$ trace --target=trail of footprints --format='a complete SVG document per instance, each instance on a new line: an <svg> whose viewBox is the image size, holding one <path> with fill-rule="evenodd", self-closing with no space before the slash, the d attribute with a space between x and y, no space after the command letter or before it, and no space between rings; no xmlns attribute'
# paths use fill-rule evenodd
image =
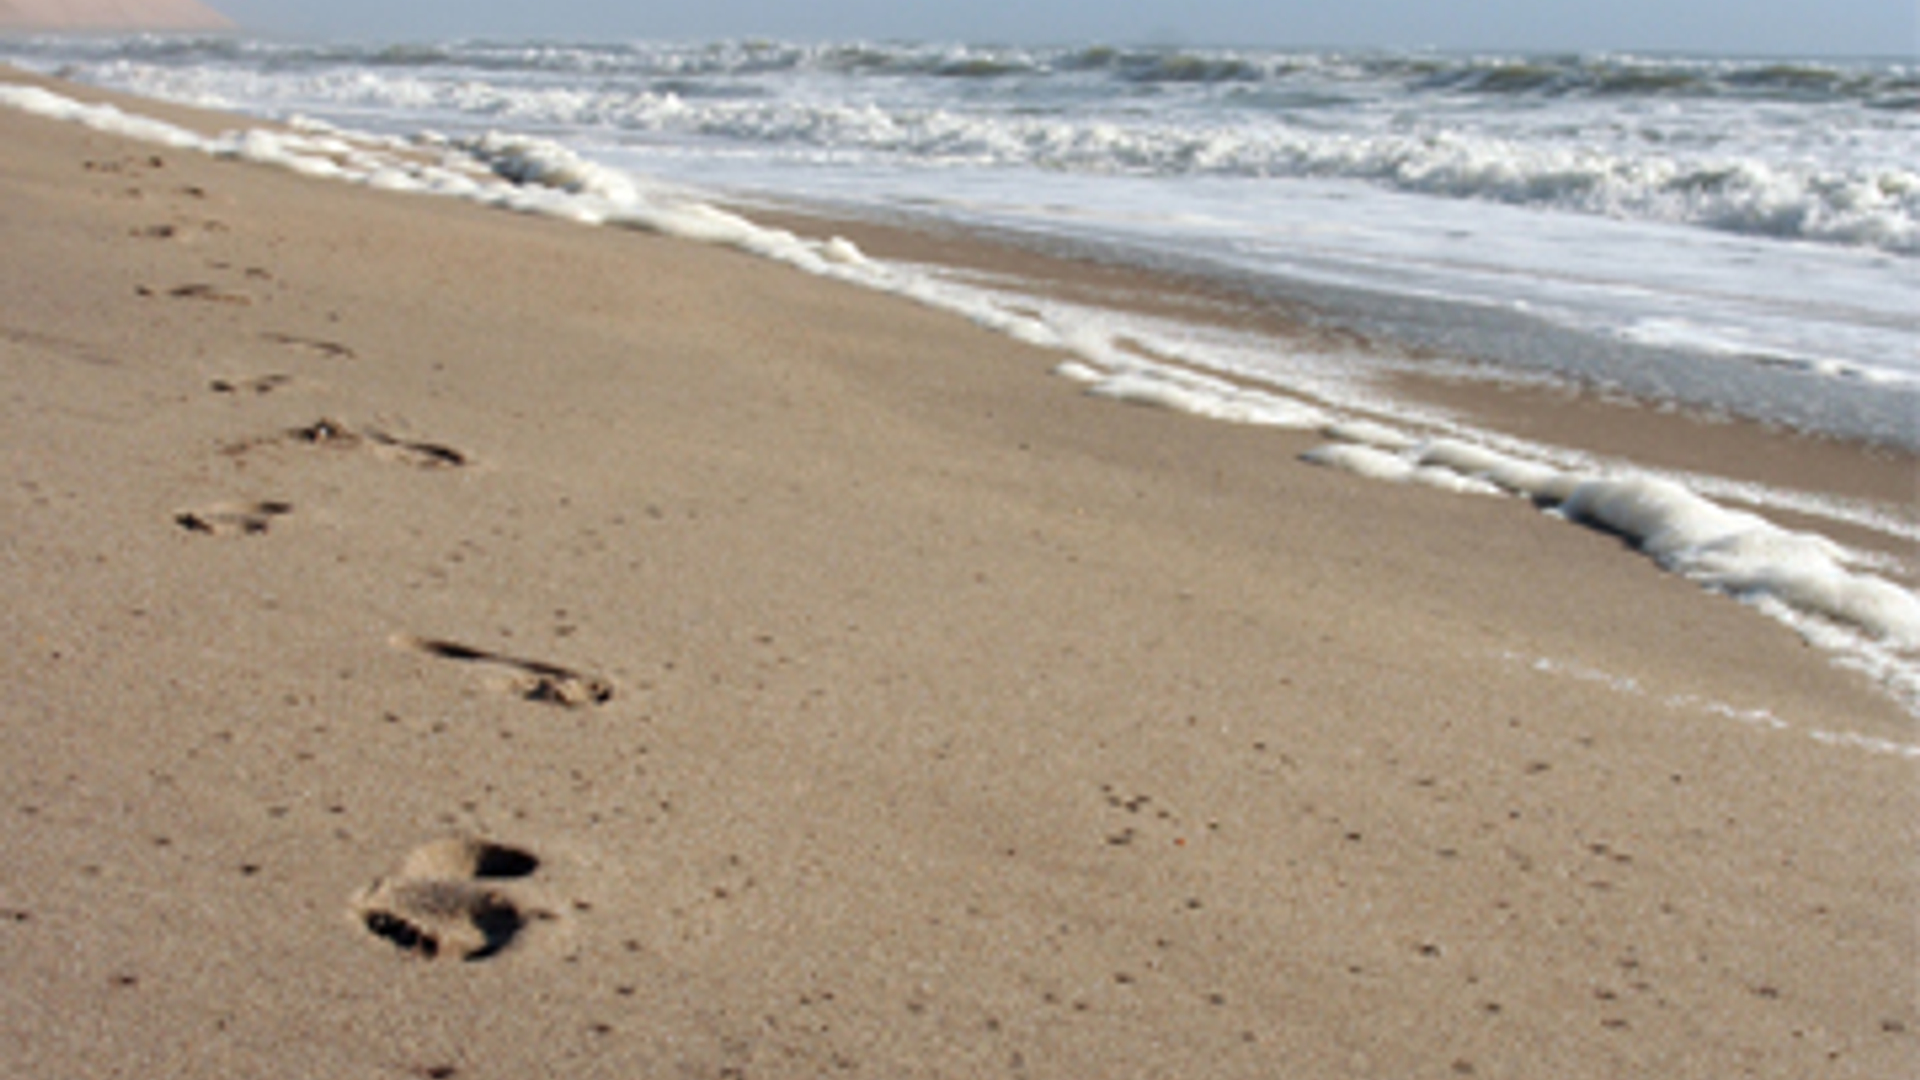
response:
<svg viewBox="0 0 1920 1080"><path fill-rule="evenodd" d="M608 680L545 661L512 656L446 640L401 636L393 639L395 646L441 658L503 669L508 675L504 689L525 700L571 708L604 704L614 696ZM373 428L354 429L337 420L325 418L274 436L244 441L226 448L227 454L240 455L262 445L288 442L339 450L369 448L382 457L427 469L456 468L468 464L466 454L441 444L399 438ZM173 521L187 532L217 536L260 536L269 532L275 519L293 512L293 505L280 500L245 503L223 503L177 513Z"/></svg>
<svg viewBox="0 0 1920 1080"><path fill-rule="evenodd" d="M437 657L501 669L508 674L503 688L524 700L572 708L603 704L612 699L613 689L608 680L545 661L506 655L446 640L402 636L394 639L395 646ZM373 427L356 428L336 419L323 417L307 425L229 445L223 451L235 457L264 446L289 443L341 451L368 450L385 459L426 469L460 468L470 463L467 454L443 444L402 438ZM219 503L174 514L174 523L187 532L212 536L262 536L270 531L275 520L294 511L292 504L281 500L240 503ZM247 381L215 380L209 387L217 393L269 393L292 380L286 375L270 375ZM351 358L356 354L343 344L269 332L265 339L317 352L330 358Z"/></svg>
<svg viewBox="0 0 1920 1080"><path fill-rule="evenodd" d="M396 872L377 879L354 896L348 910L359 927L406 953L428 959L486 960L516 944L533 924L554 921L558 916L533 902L530 882L542 863L531 851L470 837L447 837L422 845L408 854ZM615 693L608 680L552 663L502 654L452 641L401 636L393 644L425 655L493 668L504 674L502 689L524 700L569 708L604 705ZM235 456L267 444L294 444L340 451L369 451L383 459L426 469L460 468L470 463L467 454L443 444L403 438L372 427L355 427L325 416L310 424L225 448ZM294 512L290 501L219 502L175 513L172 522L187 533L217 537L256 537L268 534L276 521ZM138 287L140 296L250 306L251 296L195 281L170 288ZM354 360L358 354L346 344L281 332L263 332L261 339L329 361ZM207 389L219 394L261 397L293 383L293 375L275 373L211 380ZM138 175L165 165L157 156L148 160L87 165L93 171ZM167 223L134 232L140 238L159 240L184 238L183 227ZM271 280L269 272L251 267L245 275L248 280ZM198 232L226 232L225 224L207 220ZM205 193L192 188L184 193L204 198Z"/></svg>
<svg viewBox="0 0 1920 1080"><path fill-rule="evenodd" d="M355 430L340 422L324 418L313 423L269 438L248 440L227 448L226 453L240 455L258 446L285 441L345 450L365 447L388 459L424 468L457 468L469 463L464 453L441 444L403 439L375 429ZM291 513L293 505L283 501L263 501L247 503L222 503L176 513L173 521L187 532L216 536L259 536L269 532L274 519ZM288 380L286 376L270 376L244 384L216 381L212 388L218 392L239 393L242 389L264 394Z"/></svg>
<svg viewBox="0 0 1920 1080"><path fill-rule="evenodd" d="M447 837L414 848L396 873L377 879L353 898L349 913L368 932L399 949L430 960L457 957L465 962L492 958L511 946L533 922L555 920L555 914L533 905L512 882L531 878L540 867L540 859L530 851L469 837Z"/></svg>

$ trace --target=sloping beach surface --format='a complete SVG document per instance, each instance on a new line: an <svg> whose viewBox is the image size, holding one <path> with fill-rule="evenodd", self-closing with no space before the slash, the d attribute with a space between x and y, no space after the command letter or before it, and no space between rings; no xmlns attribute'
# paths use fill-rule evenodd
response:
<svg viewBox="0 0 1920 1080"><path fill-rule="evenodd" d="M194 0L0 0L0 30L71 31L188 30L229 29L233 24L224 15Z"/></svg>
<svg viewBox="0 0 1920 1080"><path fill-rule="evenodd" d="M1320 436L1112 406L1049 374L1062 358L942 313L716 247L318 181L0 110L0 365L5 365L4 664L9 873L0 882L0 1064L13 1076L705 1076L1890 1077L1916 1063L1915 785L1910 716L1788 630L1659 569L1609 534L1566 527L1519 500L1463 499L1293 464ZM141 102L139 110L215 133L231 120Z"/></svg>

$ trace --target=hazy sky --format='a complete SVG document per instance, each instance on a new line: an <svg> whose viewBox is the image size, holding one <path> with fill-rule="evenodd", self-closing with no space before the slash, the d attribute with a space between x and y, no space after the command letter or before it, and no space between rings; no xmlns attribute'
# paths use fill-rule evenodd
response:
<svg viewBox="0 0 1920 1080"><path fill-rule="evenodd" d="M1908 55L1920 50L1915 23L1920 0L673 0L329 0L209 0L249 29L300 36L392 40L470 36L590 39L766 37L806 40L862 38L1032 43L1084 42L1250 45L1305 45L1578 50L1634 49L1776 54Z"/></svg>

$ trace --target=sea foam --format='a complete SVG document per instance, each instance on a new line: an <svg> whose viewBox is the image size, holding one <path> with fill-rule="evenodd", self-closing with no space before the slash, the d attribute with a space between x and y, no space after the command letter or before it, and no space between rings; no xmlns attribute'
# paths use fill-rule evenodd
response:
<svg viewBox="0 0 1920 1080"><path fill-rule="evenodd" d="M1101 397L1159 406L1214 419L1330 432L1337 441L1306 453L1306 460L1375 478L1479 495L1504 491L1532 498L1567 519L1618 532L1666 568L1774 615L1920 709L1920 597L1855 567L1862 561L1824 537L1781 529L1755 514L1728 509L1675 482L1646 474L1600 475L1530 460L1457 438L1418 440L1380 422L1189 369L1184 363L1208 364L1185 339L1111 321L1033 297L1006 298L907 266L869 259L844 238L818 241L763 226L678 190L590 162L557 142L495 133L458 141L426 137L411 144L348 137L330 130L239 130L211 138L107 105L81 103L36 87L0 85L0 104L144 141L270 165L315 177L458 198L588 224L616 224L742 249L811 272L949 310L1022 341L1076 355L1055 369ZM1182 363L1159 363L1120 345L1123 339ZM1235 370L1230 348L1213 357L1221 370ZM433 160L431 151L451 147L467 157ZM1319 384L1334 397L1342 392L1338 378Z"/></svg>
<svg viewBox="0 0 1920 1080"><path fill-rule="evenodd" d="M1056 50L983 50L952 46L635 44L598 49L466 43L400 53L253 43L248 64L220 55L193 67L134 43L96 61L100 78L139 92L210 105L327 103L356 111L436 112L491 126L589 128L668 140L727 140L826 155L902 158L956 165L1112 174L1357 180L1408 193L1690 225L1729 232L1920 254L1920 171L1900 150L1912 142L1913 76L1898 66L1801 66L1640 58L1405 57L1229 50L1183 52ZM1102 100L1130 106L1083 112L1062 106Z"/></svg>
<svg viewBox="0 0 1920 1080"><path fill-rule="evenodd" d="M1337 442L1308 451L1304 459L1371 478L1400 482L1417 481L1422 470L1440 470L1533 500L1566 520L1617 533L1669 571L1748 603L1798 630L1809 642L1833 651L1844 664L1867 671L1912 709L1920 709L1920 656L1920 596L1860 567L1877 562L1817 534L1785 529L1754 513L1725 507L1672 480L1641 472L1604 475L1555 467L1456 439L1436 439L1404 449L1383 449L1378 433L1362 428L1369 441Z"/></svg>
<svg viewBox="0 0 1920 1080"><path fill-rule="evenodd" d="M1899 61L1753 61L1687 57L1438 55L1253 49L984 47L949 44L729 42L449 42L408 45L132 38L0 42L10 61L152 96L279 117L322 115L361 130L533 131L625 172L808 206L843 199L866 210L949 217L1071 243L1122 246L1124 257L1252 282L1378 340L1478 357L1494 364L1852 438L1920 448L1912 401L1920 395L1910 264L1920 251L1920 141L1912 65ZM515 195L508 202L580 221L600 218L584 201ZM1468 309L1528 313L1520 322L1460 319ZM993 326L1028 335L1034 325L974 311ZM1348 306L1319 285L1367 293Z"/></svg>
<svg viewBox="0 0 1920 1080"><path fill-rule="evenodd" d="M1879 577L1848 570L1844 549L1825 537L1783 529L1756 515L1721 507L1671 482L1648 476L1588 479L1576 485L1558 509L1569 519L1598 525L1626 536L1666 567L1713 588L1742 598L1771 597L1795 608L1856 626L1900 649L1920 649L1920 597Z"/></svg>

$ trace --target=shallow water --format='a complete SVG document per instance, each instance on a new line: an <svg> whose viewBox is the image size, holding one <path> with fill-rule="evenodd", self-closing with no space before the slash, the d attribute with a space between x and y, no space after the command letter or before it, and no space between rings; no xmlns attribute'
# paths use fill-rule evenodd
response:
<svg viewBox="0 0 1920 1080"><path fill-rule="evenodd" d="M1512 366L1842 436L1920 447L1920 318L1914 315L1920 228L1920 70L1905 62L1556 55L1540 56L871 44L450 42L389 45L141 38L11 43L0 56L119 88L278 117L304 115L384 133L508 131L554 139L591 160L731 196L833 202L844 210L907 212L1001 227L1233 278L1265 292L1308 300L1371 331Z"/></svg>
<svg viewBox="0 0 1920 1080"><path fill-rule="evenodd" d="M1573 521L1618 531L1663 565L1783 622L1920 713L1920 598L1892 581L1913 574L1900 558L1777 527L1758 515L1773 510L1878 533L1909 552L1920 531L1909 509L1657 471L1480 428L1381 391L1398 342L1513 378L1553 377L1908 448L1920 445L1920 342L1911 308L1920 181L1900 163L1920 159L1912 73L1897 64L1764 65L1702 60L1401 58L1282 53L1038 52L846 47L448 45L405 49L146 40L11 43L0 58L140 92L293 120L301 135L251 130L211 141L49 95L0 94L5 103L133 135L334 178L734 246L815 273L953 311L1010 336L1068 354L1059 371L1097 395L1231 422L1322 430L1332 442L1310 461L1472 496L1523 495ZM1226 280L1237 294L1304 305L1314 322L1356 328L1377 347L1356 348L1049 296L1021 280L869 258L848 242L811 240L751 221L755 206L827 206L853 216L933 219L1129 264Z"/></svg>

